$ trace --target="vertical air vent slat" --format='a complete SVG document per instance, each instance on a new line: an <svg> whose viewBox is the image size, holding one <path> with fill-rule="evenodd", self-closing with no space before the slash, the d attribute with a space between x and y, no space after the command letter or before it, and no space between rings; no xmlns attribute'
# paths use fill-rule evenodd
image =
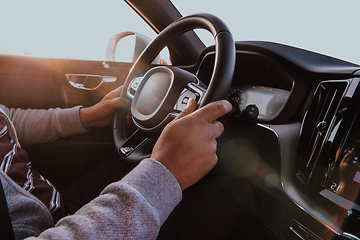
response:
<svg viewBox="0 0 360 240"><path fill-rule="evenodd" d="M297 162L297 168L298 170L297 175L300 181L304 183L309 183L317 163L322 148L328 137L328 131L331 127L336 117L339 105L347 87L348 83L347 81L325 81L320 83L314 95L303 120L301 134L299 150L299 158Z"/></svg>

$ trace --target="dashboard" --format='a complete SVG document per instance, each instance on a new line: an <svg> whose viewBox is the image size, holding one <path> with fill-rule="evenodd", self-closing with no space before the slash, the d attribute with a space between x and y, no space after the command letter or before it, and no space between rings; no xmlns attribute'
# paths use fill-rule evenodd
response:
<svg viewBox="0 0 360 240"><path fill-rule="evenodd" d="M291 92L286 90L268 87L249 85L238 85L240 86L231 88L227 99L240 110L244 109L250 105L255 105L259 110L258 120L269 121L274 119L281 111L285 105L289 96Z"/></svg>
<svg viewBox="0 0 360 240"><path fill-rule="evenodd" d="M227 98L239 112L250 105L255 105L260 112L255 122L246 122L232 115L225 122L225 131L218 143L219 163L232 161L230 166L224 166L225 171L237 174L241 177L245 177L253 185L259 200L259 212L267 229L275 239L360 239L360 198L358 194L360 186L360 107L359 66L354 64L311 52L279 44L264 42L236 42L237 58L232 86ZM214 58L214 49L210 47L204 53L194 71L199 80L207 86L212 73Z"/></svg>

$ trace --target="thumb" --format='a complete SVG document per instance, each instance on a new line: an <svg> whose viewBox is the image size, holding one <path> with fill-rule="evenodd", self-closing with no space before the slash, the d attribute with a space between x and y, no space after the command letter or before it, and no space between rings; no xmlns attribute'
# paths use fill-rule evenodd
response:
<svg viewBox="0 0 360 240"><path fill-rule="evenodd" d="M104 99L111 99L119 97L122 89L122 86L119 87L113 90L107 94L105 95Z"/></svg>
<svg viewBox="0 0 360 240"><path fill-rule="evenodd" d="M182 111L175 119L176 120L181 118L192 113L193 112L197 109L197 105L195 99L191 98L190 98L188 103L187 105Z"/></svg>
<svg viewBox="0 0 360 240"><path fill-rule="evenodd" d="M131 102L131 101L122 97L118 97L108 100L114 107L126 107L130 106Z"/></svg>

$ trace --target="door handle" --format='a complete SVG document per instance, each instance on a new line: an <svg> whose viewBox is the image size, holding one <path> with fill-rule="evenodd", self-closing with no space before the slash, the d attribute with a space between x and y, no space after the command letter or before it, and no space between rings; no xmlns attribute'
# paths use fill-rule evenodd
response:
<svg viewBox="0 0 360 240"><path fill-rule="evenodd" d="M107 82L114 82L118 79L117 78L116 76L104 76L100 75L82 74L65 74L66 77L69 83L74 87L78 89L87 90L96 90L102 83Z"/></svg>

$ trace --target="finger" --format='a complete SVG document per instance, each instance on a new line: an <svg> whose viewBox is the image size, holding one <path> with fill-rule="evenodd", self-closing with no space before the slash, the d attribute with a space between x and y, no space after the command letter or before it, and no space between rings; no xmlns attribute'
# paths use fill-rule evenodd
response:
<svg viewBox="0 0 360 240"><path fill-rule="evenodd" d="M212 123L212 129L214 136L215 139L219 137L220 137L220 136L223 132L224 131L224 127L222 123L217 121L216 121Z"/></svg>
<svg viewBox="0 0 360 240"><path fill-rule="evenodd" d="M195 99L191 98L190 98L188 102L187 107L185 107L182 111L174 120L179 119L195 111L197 107L197 105Z"/></svg>
<svg viewBox="0 0 360 240"><path fill-rule="evenodd" d="M201 108L197 111L198 112L193 113L197 115L197 117L201 118L210 123L214 122L214 121L232 110L232 105L226 100L219 100L221 101L212 102Z"/></svg>

